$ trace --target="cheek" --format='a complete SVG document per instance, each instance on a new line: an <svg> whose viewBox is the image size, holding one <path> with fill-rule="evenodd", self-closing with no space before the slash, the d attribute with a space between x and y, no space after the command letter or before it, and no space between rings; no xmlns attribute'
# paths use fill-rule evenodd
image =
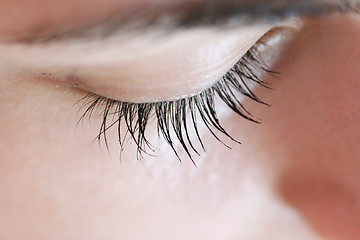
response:
<svg viewBox="0 0 360 240"><path fill-rule="evenodd" d="M321 21L312 21L290 48L277 67L281 73L281 78L274 83L276 92L271 100L272 108L264 120L266 129L263 140L266 149L281 168L278 183L278 189L280 194L286 202L299 210L315 230L321 234L332 239L356 239L360 237L359 227L360 222L359 211L360 191L358 187L360 180L360 124L360 93L360 73L358 61L360 54L358 46L360 39L359 25L357 20L349 17L330 17Z"/></svg>

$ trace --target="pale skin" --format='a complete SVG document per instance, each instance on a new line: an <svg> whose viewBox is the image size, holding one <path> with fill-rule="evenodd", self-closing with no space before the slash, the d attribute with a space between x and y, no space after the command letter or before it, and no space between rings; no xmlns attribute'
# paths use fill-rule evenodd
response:
<svg viewBox="0 0 360 240"><path fill-rule="evenodd" d="M360 239L360 191L358 186L360 182L360 106L359 60L360 19L357 15L334 15L304 20L304 25L286 47L273 68L280 72L280 77L265 77L275 90L257 88L255 93L270 104L271 108L252 102L247 102L248 110L263 120L261 125L248 122L227 111L222 111L221 120L232 135L241 141L242 145L231 143L232 150L225 148L204 131L203 136L207 152L196 158L197 168L185 157L181 164L168 146L162 145L157 157L146 157L141 161L137 161L134 144L128 144L119 163L116 130L112 129L109 133L111 158L104 147L92 142L98 131L100 117L76 126L79 116L79 107L73 105L87 92L58 84L54 81L42 78L32 78L23 71L14 72L0 67L0 239L240 239L335 239Z"/></svg>

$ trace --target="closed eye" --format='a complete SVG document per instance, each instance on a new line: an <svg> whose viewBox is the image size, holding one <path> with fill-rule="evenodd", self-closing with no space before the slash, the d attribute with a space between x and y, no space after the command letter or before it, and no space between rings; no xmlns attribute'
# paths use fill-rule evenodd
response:
<svg viewBox="0 0 360 240"><path fill-rule="evenodd" d="M124 145L127 141L126 135L137 145L137 155L140 160L144 154L151 154L154 149L151 143L147 138L146 131L151 120L155 119L158 135L162 137L171 148L181 162L181 159L176 146L177 141L195 165L194 154L199 156L201 151L206 150L200 134L198 126L201 124L205 125L208 131L212 134L214 138L228 147L221 139L220 134L238 143L226 130L222 125L219 119L216 106L219 101L223 102L230 109L241 117L256 123L259 122L242 104L243 96L261 104L266 104L255 95L252 90L256 85L268 88L268 84L262 80L261 75L264 73L277 74L276 72L269 70L261 55L261 49L266 48L266 44L260 40L225 74L214 84L209 88L193 96L182 98L176 100L138 103L119 101L93 94L89 94L83 98L80 102L86 109L81 117L80 122L86 118L91 118L94 113L100 111L103 118L97 138L99 141L103 139L108 148L107 131L111 128L117 128L118 139L121 149L124 149ZM196 138L202 149L197 149L194 144L191 132L195 132Z"/></svg>

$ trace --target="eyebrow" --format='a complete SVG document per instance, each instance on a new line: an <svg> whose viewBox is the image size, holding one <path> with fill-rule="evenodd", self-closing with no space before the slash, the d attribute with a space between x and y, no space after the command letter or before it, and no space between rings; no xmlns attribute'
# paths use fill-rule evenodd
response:
<svg viewBox="0 0 360 240"><path fill-rule="evenodd" d="M25 37L16 40L17 42L28 43L41 43L65 40L97 38L104 38L109 37L122 31L143 31L156 28L165 28L173 30L202 26L212 26L221 25L231 21L237 20L243 24L255 24L259 22L274 22L295 16L312 16L325 14L333 12L359 12L360 6L360 0L347 0L342 1L334 0L198 0L200 1L185 2L169 7L158 7L154 5L150 7L139 8L126 14L115 14L101 21L83 26L78 26L65 30L54 30L49 26L38 29L30 33Z"/></svg>
<svg viewBox="0 0 360 240"><path fill-rule="evenodd" d="M305 15L309 16L314 15L319 15L332 12L339 12L356 11L359 9L360 5L359 1L320 0L241 0L211 0L206 4L200 5L183 15L184 19L178 23L185 25L210 24L220 23L224 20L237 17L246 17L250 20L254 21L261 20L277 20L290 17L296 15Z"/></svg>

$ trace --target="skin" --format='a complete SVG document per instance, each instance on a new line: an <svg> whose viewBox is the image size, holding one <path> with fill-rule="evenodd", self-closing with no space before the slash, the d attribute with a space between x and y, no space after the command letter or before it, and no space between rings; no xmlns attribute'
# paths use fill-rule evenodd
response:
<svg viewBox="0 0 360 240"><path fill-rule="evenodd" d="M0 12L0 38L3 39L25 37L29 32L36 33L40 33L44 31L49 32L53 32L51 28L57 27L66 30L72 29L75 25L90 24L113 15L127 16L140 11L150 8L158 13L160 12L177 10L180 8L187 8L195 6L201 6L205 3L217 2L217 0L153 0L149 1L145 0L123 0L119 1L111 0L93 0L89 1L83 0L65 0L61 1L55 0L34 0L30 2L26 0L2 0ZM226 0L226 2L235 3L249 3L259 5L265 4L268 0ZM330 3L339 2L339 0L304 0L304 1L324 3ZM347 0L347 2L354 3L358 2L358 0ZM296 2L296 0L288 0L287 2Z"/></svg>
<svg viewBox="0 0 360 240"><path fill-rule="evenodd" d="M176 31L172 33L162 32L156 29L143 33L134 33L120 32L105 40L66 40L44 44L34 44L30 46L25 44L0 44L0 50L3 54L0 63L7 69L15 74L25 72L27 79L44 78L49 81L54 80L59 84L69 87L75 87L120 101L135 102L141 103L146 102L167 101L197 94L215 84L264 34L270 30L270 25L263 24L250 27L243 26L226 30L207 27Z"/></svg>
<svg viewBox="0 0 360 240"><path fill-rule="evenodd" d="M255 93L271 104L271 108L250 102L246 102L249 111L263 120L261 125L253 124L221 109L221 120L232 135L244 145L231 144L232 150L223 147L203 131L207 152L196 159L198 169L189 161L178 162L168 146L159 144L161 150L156 158L147 157L141 162L136 160L134 145L128 144L119 163L115 128L109 132L111 158L104 147L91 142L97 134L101 119L94 117L91 122L85 121L76 128L76 123L80 115L79 106L73 106L86 92L62 86L42 78L28 78L25 73L12 74L8 69L0 68L0 194L0 239L233 239L360 239L359 225L360 199L359 181L360 107L359 83L360 71L358 65L360 51L357 46L360 39L360 18L352 15L334 15L305 21L303 29L297 33L282 53L274 68L281 73L280 77L266 77L276 91L258 88ZM150 135L156 140L156 133L150 130Z"/></svg>

